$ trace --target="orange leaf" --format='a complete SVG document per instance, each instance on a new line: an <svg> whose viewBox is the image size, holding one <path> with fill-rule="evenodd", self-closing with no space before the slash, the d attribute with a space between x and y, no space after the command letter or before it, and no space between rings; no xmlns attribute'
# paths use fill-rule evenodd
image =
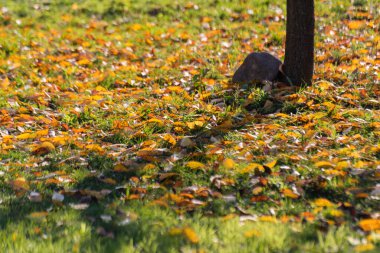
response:
<svg viewBox="0 0 380 253"><path fill-rule="evenodd" d="M364 219L359 222L360 229L361 228L365 231L370 231L379 230L380 228L380 219Z"/></svg>
<svg viewBox="0 0 380 253"><path fill-rule="evenodd" d="M293 192L293 191L289 189L285 189L281 192L283 193L285 197L289 197L290 198L295 199L299 198L299 195Z"/></svg>
<svg viewBox="0 0 380 253"><path fill-rule="evenodd" d="M349 29L356 30L363 28L365 26L365 22L363 21L356 20L348 22L348 25Z"/></svg>
<svg viewBox="0 0 380 253"><path fill-rule="evenodd" d="M26 191L30 189L29 184L26 180L26 179L22 177L19 177L14 180L10 182L10 184L14 191L15 190L19 190Z"/></svg>
<svg viewBox="0 0 380 253"><path fill-rule="evenodd" d="M230 159L231 158L226 158L223 162L223 166L227 169L233 169L235 166L235 164L234 160Z"/></svg>
<svg viewBox="0 0 380 253"><path fill-rule="evenodd" d="M189 227L185 227L183 230L183 233L186 238L192 243L196 244L199 243L199 238L195 232L194 230Z"/></svg>

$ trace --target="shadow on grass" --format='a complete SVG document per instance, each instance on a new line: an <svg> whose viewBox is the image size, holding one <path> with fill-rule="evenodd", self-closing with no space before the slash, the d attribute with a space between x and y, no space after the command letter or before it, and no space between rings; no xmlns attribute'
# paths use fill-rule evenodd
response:
<svg viewBox="0 0 380 253"><path fill-rule="evenodd" d="M88 158L89 163L87 168L83 168L88 174L66 188L53 184L49 186L42 186L43 201L36 203L30 201L26 196L17 198L11 197L4 199L0 207L0 229L11 235L14 239L3 240L0 244L4 248L18 252L19 237L24 237L25 244L35 244L34 252L38 251L38 247L53 248L60 244L59 252L74 251L79 248L85 251L116 252L124 251L157 252L177 252L185 247L196 249L200 247L182 236L178 236L178 231L170 231L171 228L187 226L204 227L206 237L211 234L203 246L218 251L222 245L214 246L212 235L218 232L223 226L217 218L230 213L234 206L225 202L221 203L214 199L207 207L189 211L179 208L170 208L158 205L151 205L152 201L158 199L168 193L178 193L181 188L191 186L194 182L213 187L210 183L210 177L214 175L212 170L201 173L192 172L188 175L184 175L183 167L174 167L171 171L180 179L163 179L162 175L168 174L165 169L172 154L169 152L158 155L157 153L147 154L143 157L131 156L130 161L131 169L124 172L114 172L114 160L107 157L92 154ZM204 131L187 133L194 136L193 141L196 145L186 148L185 159L197 160L203 162L206 158L202 151L205 145L213 143L212 138L223 139L230 133L245 127L248 122L253 123L261 121L263 115L237 117L229 127L218 126ZM311 183L305 188L305 198L311 200L320 197L325 197L335 202L338 200L343 202L347 200L346 194L342 191L320 187ZM314 228L303 234L298 234L289 230L287 236L292 237L297 235L300 244L306 242L317 243L316 229ZM63 191L65 197L63 204L57 203L53 204L50 197L55 192ZM144 166L153 161L157 165L158 171L153 175L143 170ZM14 191L6 184L2 182L1 191L2 196L14 196ZM51 171L59 170L59 166L53 163L46 170ZM148 176L148 183L142 185L138 184L144 176ZM363 179L359 178L359 186L365 186L368 182ZM289 250L297 250L298 245L288 244ZM144 200L131 200L133 195ZM237 191L241 191L243 186L238 189L231 189ZM245 242L241 242L241 247L246 246ZM156 184L162 187L152 187ZM268 251L275 252L277 248ZM110 183L109 178L115 181ZM0 234L0 239L5 236Z"/></svg>

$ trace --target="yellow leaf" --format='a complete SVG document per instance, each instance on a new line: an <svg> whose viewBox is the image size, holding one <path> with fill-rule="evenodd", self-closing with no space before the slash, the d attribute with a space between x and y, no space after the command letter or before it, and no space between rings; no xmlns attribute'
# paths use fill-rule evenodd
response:
<svg viewBox="0 0 380 253"><path fill-rule="evenodd" d="M314 165L319 168L328 167L333 168L336 166L330 162L326 161L318 161L320 162L316 162Z"/></svg>
<svg viewBox="0 0 380 253"><path fill-rule="evenodd" d="M288 189L284 189L282 192L285 197L289 197L290 198L295 199L299 198L299 195L293 192L292 190Z"/></svg>
<svg viewBox="0 0 380 253"><path fill-rule="evenodd" d="M131 28L133 31L137 31L141 29L143 27L139 24L133 24L131 27Z"/></svg>
<svg viewBox="0 0 380 253"><path fill-rule="evenodd" d="M117 183L114 179L110 178L106 178L102 180L104 182L108 184L115 185Z"/></svg>
<svg viewBox="0 0 380 253"><path fill-rule="evenodd" d="M90 144L86 146L86 148L92 151L102 152L103 150L104 149L97 144Z"/></svg>
<svg viewBox="0 0 380 253"><path fill-rule="evenodd" d="M319 198L315 200L314 203L316 206L321 207L330 207L334 206L334 204L328 200L324 198Z"/></svg>
<svg viewBox="0 0 380 253"><path fill-rule="evenodd" d="M117 164L115 165L113 170L116 172L127 172L128 170L124 165L119 163L120 164Z"/></svg>
<svg viewBox="0 0 380 253"><path fill-rule="evenodd" d="M48 129L44 129L42 130L36 131L35 136L36 134L36 138L37 137L47 136L49 132L49 130Z"/></svg>
<svg viewBox="0 0 380 253"><path fill-rule="evenodd" d="M359 226L365 231L370 231L379 230L380 228L380 219L364 219L359 222Z"/></svg>
<svg viewBox="0 0 380 253"><path fill-rule="evenodd" d="M46 149L49 151L55 150L55 146L50 142L46 141L44 142L39 146Z"/></svg>
<svg viewBox="0 0 380 253"><path fill-rule="evenodd" d="M146 164L143 169L144 170L151 170L156 168L157 167L153 164L149 163L150 164Z"/></svg>
<svg viewBox="0 0 380 253"><path fill-rule="evenodd" d="M32 151L33 154L36 155L44 155L49 153L54 150L55 150L55 146L50 142L46 141L36 146L35 147Z"/></svg>
<svg viewBox="0 0 380 253"><path fill-rule="evenodd" d="M237 215L232 213L230 214L228 214L224 216L221 218L223 222L224 221L230 220L236 217Z"/></svg>
<svg viewBox="0 0 380 253"><path fill-rule="evenodd" d="M260 231L259 231L255 229L251 229L253 230L246 231L244 234L245 237L249 238L253 237L257 237L261 235Z"/></svg>
<svg viewBox="0 0 380 253"><path fill-rule="evenodd" d="M193 129L194 129L198 127L202 127L204 124L204 122L202 121L197 120L199 121L187 122L186 123L187 127L192 130Z"/></svg>
<svg viewBox="0 0 380 253"><path fill-rule="evenodd" d="M3 89L7 89L10 84L10 82L8 78L6 78L2 80L1 83L0 87Z"/></svg>
<svg viewBox="0 0 380 253"><path fill-rule="evenodd" d="M327 116L327 114L322 112L318 112L312 115L314 119L320 119L326 116Z"/></svg>
<svg viewBox="0 0 380 253"><path fill-rule="evenodd" d="M80 60L76 63L79 65L89 65L91 62L90 63L89 59L85 58Z"/></svg>
<svg viewBox="0 0 380 253"><path fill-rule="evenodd" d="M335 168L337 170L341 170L349 168L350 164L349 162L345 161L341 161L339 162L338 162Z"/></svg>
<svg viewBox="0 0 380 253"><path fill-rule="evenodd" d="M200 169L205 167L206 166L202 163L195 161L190 161L185 165L191 168L192 169Z"/></svg>
<svg viewBox="0 0 380 253"><path fill-rule="evenodd" d="M184 229L178 228L172 228L168 231L169 235L175 236L173 235L178 235L182 234L183 230Z"/></svg>
<svg viewBox="0 0 380 253"><path fill-rule="evenodd" d="M277 162L277 160L272 160L274 161L265 164L265 166L270 167L268 168L273 169Z"/></svg>
<svg viewBox="0 0 380 253"><path fill-rule="evenodd" d="M346 174L346 172L333 169L328 169L323 172L328 175L339 176L345 176Z"/></svg>
<svg viewBox="0 0 380 253"><path fill-rule="evenodd" d="M147 121L145 122L152 123L157 123L159 125L164 125L163 121L159 119L155 118L152 118Z"/></svg>
<svg viewBox="0 0 380 253"><path fill-rule="evenodd" d="M338 210L334 209L330 211L329 214L334 217L343 217L344 215L344 213L340 210Z"/></svg>
<svg viewBox="0 0 380 253"><path fill-rule="evenodd" d="M259 187L255 187L252 191L252 194L255 195L259 195L263 190L263 188L258 186Z"/></svg>
<svg viewBox="0 0 380 253"><path fill-rule="evenodd" d="M163 138L163 139L169 143L174 146L174 144L175 146L177 142L176 140L173 136L169 134L165 134Z"/></svg>
<svg viewBox="0 0 380 253"><path fill-rule="evenodd" d="M356 168L360 169L364 168L368 166L368 163L361 161L357 161L359 162L356 162L353 166Z"/></svg>
<svg viewBox="0 0 380 253"><path fill-rule="evenodd" d="M178 86L170 86L166 88L171 92L180 93L182 93L184 91L182 87ZM173 57L172 55L171 57Z"/></svg>
<svg viewBox="0 0 380 253"><path fill-rule="evenodd" d="M29 215L30 218L38 219L45 218L48 214L48 212L34 212L30 214Z"/></svg>
<svg viewBox="0 0 380 253"><path fill-rule="evenodd" d="M33 133L23 133L21 134L17 136L16 135L16 139L20 140L24 140L34 138L37 136Z"/></svg>
<svg viewBox="0 0 380 253"><path fill-rule="evenodd" d="M256 169L257 169L263 172L264 171L265 171L264 167L260 164L256 163L252 163L248 165L248 166L241 170L241 173L249 173L255 170Z"/></svg>
<svg viewBox="0 0 380 253"><path fill-rule="evenodd" d="M261 221L268 222L276 223L277 222L277 218L273 216L263 216L259 217L260 222Z"/></svg>
<svg viewBox="0 0 380 253"><path fill-rule="evenodd" d="M183 233L186 238L192 243L196 244L199 243L199 238L195 232L194 230L189 227L185 227L183 230Z"/></svg>
<svg viewBox="0 0 380 253"><path fill-rule="evenodd" d="M371 243L366 243L368 244L359 245L355 247L355 251L357 252L361 252L373 250L374 249L374 245Z"/></svg>
<svg viewBox="0 0 380 253"><path fill-rule="evenodd" d="M226 158L223 162L223 166L227 169L231 169L235 167L235 163L234 160L230 159L231 158Z"/></svg>
<svg viewBox="0 0 380 253"><path fill-rule="evenodd" d="M71 9L74 10L78 10L79 7L78 6L75 2L73 5L72 3Z"/></svg>
<svg viewBox="0 0 380 253"><path fill-rule="evenodd" d="M325 102L321 104L325 106L326 106L329 112L335 109L336 105L330 102Z"/></svg>
<svg viewBox="0 0 380 253"><path fill-rule="evenodd" d="M326 90L334 88L334 86L331 82L325 81L320 81L322 82L318 82L318 88L323 89L321 90ZM326 102L329 103L331 102Z"/></svg>

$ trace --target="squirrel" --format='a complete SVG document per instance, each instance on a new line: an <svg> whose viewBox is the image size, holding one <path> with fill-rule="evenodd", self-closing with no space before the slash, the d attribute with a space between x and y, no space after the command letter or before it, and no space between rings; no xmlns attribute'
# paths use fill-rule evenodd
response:
<svg viewBox="0 0 380 253"><path fill-rule="evenodd" d="M284 64L276 57L266 52L255 52L248 55L245 59L241 66L237 69L232 78L232 82L237 83L265 83L266 81L273 82L283 82L292 85L289 79L284 73L282 69Z"/></svg>

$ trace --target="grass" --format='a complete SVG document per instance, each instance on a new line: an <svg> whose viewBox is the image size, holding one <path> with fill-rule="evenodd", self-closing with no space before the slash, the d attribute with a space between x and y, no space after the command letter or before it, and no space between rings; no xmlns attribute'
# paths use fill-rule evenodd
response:
<svg viewBox="0 0 380 253"><path fill-rule="evenodd" d="M317 22L315 84L292 93L279 89L270 93L255 87L237 87L229 82L230 76L246 55L253 51L269 51L283 58L285 29L285 1L137 1L99 1L89 0L23 1L2 1L0 16L0 248L4 252L357 252L377 252L380 246L378 220L378 195L374 194L379 176L379 80L376 51L379 47L377 2L370 15L369 5L364 1L355 1L354 7L349 0L316 1ZM364 222L372 222L369 228Z"/></svg>

